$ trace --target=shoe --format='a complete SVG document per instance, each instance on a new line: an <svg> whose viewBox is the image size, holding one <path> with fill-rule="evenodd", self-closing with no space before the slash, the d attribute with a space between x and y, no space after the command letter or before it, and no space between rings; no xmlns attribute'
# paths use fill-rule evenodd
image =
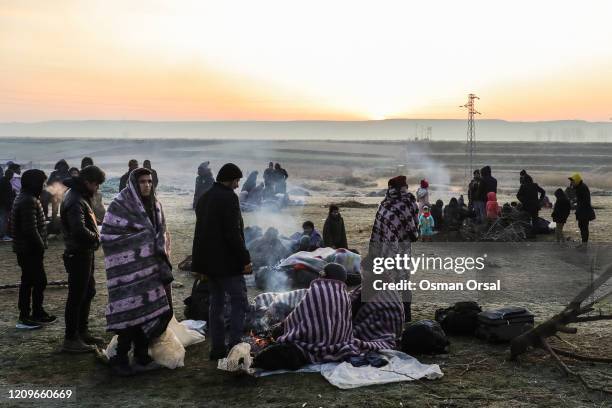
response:
<svg viewBox="0 0 612 408"><path fill-rule="evenodd" d="M96 348L95 346L92 346L85 343L80 338L72 339L65 338L62 348L62 352L73 353L82 353L95 352Z"/></svg>
<svg viewBox="0 0 612 408"><path fill-rule="evenodd" d="M29 318L20 318L17 323L16 326L17 329L28 330L33 330L42 328L42 325L36 322L35 322Z"/></svg>
<svg viewBox="0 0 612 408"><path fill-rule="evenodd" d="M126 377L134 375L134 371L132 369L129 364L129 360L115 356L114 356L109 359L109 363L111 367L113 374L122 377Z"/></svg>
<svg viewBox="0 0 612 408"><path fill-rule="evenodd" d="M49 324L55 322L57 318L53 315L49 315L49 314L43 311L41 314L33 315L31 320L37 323L42 324Z"/></svg>
<svg viewBox="0 0 612 408"><path fill-rule="evenodd" d="M163 368L163 366L156 362L152 360L149 363L145 364L141 364L137 362L136 361L132 367L132 371L135 373L141 373L149 371L157 370L158 369Z"/></svg>
<svg viewBox="0 0 612 408"><path fill-rule="evenodd" d="M105 343L104 339L91 335L89 331L85 331L87 332L80 333L79 336L84 343L88 345L102 345Z"/></svg>
<svg viewBox="0 0 612 408"><path fill-rule="evenodd" d="M3 242L12 242L13 240L12 238L8 236L4 236L2 239Z"/></svg>

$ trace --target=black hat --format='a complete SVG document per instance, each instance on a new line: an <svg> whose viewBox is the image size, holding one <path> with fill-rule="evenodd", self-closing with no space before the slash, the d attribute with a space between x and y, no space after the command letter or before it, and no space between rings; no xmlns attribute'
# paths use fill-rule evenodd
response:
<svg viewBox="0 0 612 408"><path fill-rule="evenodd" d="M225 182L234 180L239 179L243 177L243 175L239 167L232 163L227 163L222 166L217 175L216 180L218 182Z"/></svg>
<svg viewBox="0 0 612 408"><path fill-rule="evenodd" d="M323 277L327 279L331 279L338 280L342 282L346 282L347 277L347 273L345 268L341 264L335 263L329 263L324 267L323 272L324 272Z"/></svg>

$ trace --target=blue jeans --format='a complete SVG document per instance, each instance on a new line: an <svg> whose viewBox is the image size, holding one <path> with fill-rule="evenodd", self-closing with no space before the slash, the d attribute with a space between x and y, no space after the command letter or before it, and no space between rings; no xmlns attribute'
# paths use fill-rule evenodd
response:
<svg viewBox="0 0 612 408"><path fill-rule="evenodd" d="M211 351L222 351L226 349L225 340L226 336L225 327L225 296L226 292L230 296L231 311L229 341L229 346L232 347L240 342L244 333L245 318L248 304L246 284L243 274L238 276L220 277L209 277L210 304L209 311L209 326L211 341Z"/></svg>
<svg viewBox="0 0 612 408"><path fill-rule="evenodd" d="M476 219L478 223L482 223L485 220L486 216L486 210L485 212L486 207L485 202L481 201L473 201L473 207L476 213Z"/></svg>

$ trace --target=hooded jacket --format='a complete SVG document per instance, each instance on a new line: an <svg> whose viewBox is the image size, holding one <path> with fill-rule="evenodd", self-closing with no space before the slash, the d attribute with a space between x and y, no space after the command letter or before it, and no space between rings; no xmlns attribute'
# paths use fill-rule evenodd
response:
<svg viewBox="0 0 612 408"><path fill-rule="evenodd" d="M346 248L348 247L346 233L344 222L342 216L338 214L337 216L329 214L325 222L323 230L323 239L325 247L338 248Z"/></svg>
<svg viewBox="0 0 612 408"><path fill-rule="evenodd" d="M47 234L44 213L39 198L42 191L43 184L46 178L44 172L37 170L27 170L22 177L22 188L20 193L15 200L11 213L11 235L13 238L13 251L16 253L43 253L47 247Z"/></svg>
<svg viewBox="0 0 612 408"><path fill-rule="evenodd" d="M65 180L64 183L69 189L65 194L60 208L62 227L66 253L76 253L96 250L99 247L100 239L95 216L91 207L91 197L84 184L83 180L79 176Z"/></svg>
<svg viewBox="0 0 612 408"><path fill-rule="evenodd" d="M487 202L487 195L489 192L493 192L497 193L497 179L491 175L491 170L490 166L486 166L481 169L480 195L480 201Z"/></svg>
<svg viewBox="0 0 612 408"><path fill-rule="evenodd" d="M501 209L497 201L496 194L495 192L490 192L487 194L486 213L486 217L492 220L497 219L501 214Z"/></svg>
<svg viewBox="0 0 612 408"><path fill-rule="evenodd" d="M590 191L588 187L581 178L580 174L576 173L569 179L574 181L575 186L574 188L576 196L576 212L575 210L576 219L580 221L592 221L596 218L594 210L591 204L591 196Z"/></svg>
<svg viewBox="0 0 612 408"><path fill-rule="evenodd" d="M211 171L209 167L208 168L209 163L204 161L198 168L198 175L196 179L195 186L195 190L193 204L193 209L195 209L197 205L198 201L202 195L211 189L215 181Z"/></svg>
<svg viewBox="0 0 612 408"><path fill-rule="evenodd" d="M571 204L567 196L562 189L558 188L555 192L556 199L551 216L552 216L552 220L556 223L566 223L571 211Z"/></svg>
<svg viewBox="0 0 612 408"><path fill-rule="evenodd" d="M540 208L540 203L546 192L537 184L533 180L530 175L526 174L521 178L521 185L517 194L517 198L522 204L524 210L532 216L536 216ZM540 195L538 198L538 192Z"/></svg>

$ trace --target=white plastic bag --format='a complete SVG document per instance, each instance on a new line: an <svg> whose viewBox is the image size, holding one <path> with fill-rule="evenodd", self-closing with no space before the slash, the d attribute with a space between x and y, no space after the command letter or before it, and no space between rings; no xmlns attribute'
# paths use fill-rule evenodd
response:
<svg viewBox="0 0 612 408"><path fill-rule="evenodd" d="M248 374L252 374L253 370L251 367L252 361L251 354L251 346L247 343L243 342L232 347L227 357L219 360L217 368L226 371L237 373L243 372Z"/></svg>
<svg viewBox="0 0 612 408"><path fill-rule="evenodd" d="M151 343L149 347L149 354L158 364L171 369L184 366L185 349L181 342L171 328L167 328L165 332Z"/></svg>

